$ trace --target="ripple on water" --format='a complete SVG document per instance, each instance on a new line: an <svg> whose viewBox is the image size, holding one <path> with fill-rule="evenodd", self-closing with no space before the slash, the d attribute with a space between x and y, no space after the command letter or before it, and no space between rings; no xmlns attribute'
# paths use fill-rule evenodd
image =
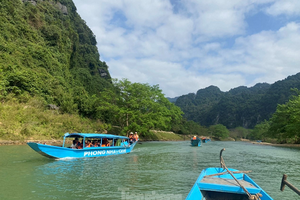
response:
<svg viewBox="0 0 300 200"><path fill-rule="evenodd" d="M298 199L297 195L287 188L281 193L279 189L283 173L288 174L288 180L293 184L300 187L299 165L300 159L300 150L296 148L287 148L258 145L242 142L208 142L199 147L190 147L190 140L180 142L145 142L136 146L132 153L123 155L95 158L53 160L45 158L34 152L28 146L0 146L0 151L3 155L0 162L1 168L0 172L2 183L0 190L0 199L47 199L133 199L147 199L147 197L155 197L163 199L165 194L177 199L184 199L190 190L202 170L209 167L219 167L219 154L221 149L225 148L223 155L227 167L243 170L251 170L250 177L272 196L276 200Z"/></svg>

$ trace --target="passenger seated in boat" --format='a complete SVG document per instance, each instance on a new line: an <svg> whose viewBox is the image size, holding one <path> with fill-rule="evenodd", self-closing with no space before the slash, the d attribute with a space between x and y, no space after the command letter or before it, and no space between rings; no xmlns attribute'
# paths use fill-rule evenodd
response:
<svg viewBox="0 0 300 200"><path fill-rule="evenodd" d="M80 143L78 138L75 138L75 148L80 149L82 149L82 143Z"/></svg>
<svg viewBox="0 0 300 200"><path fill-rule="evenodd" d="M193 140L196 140L197 139L196 136L193 136Z"/></svg>
<svg viewBox="0 0 300 200"><path fill-rule="evenodd" d="M92 145L91 140L88 140L86 146L87 147L92 147Z"/></svg>
<svg viewBox="0 0 300 200"><path fill-rule="evenodd" d="M92 147L93 146L94 147L98 147L98 142L99 141L95 140L94 139Z"/></svg>
<svg viewBox="0 0 300 200"><path fill-rule="evenodd" d="M106 140L108 139L104 138L102 140L102 145L100 146L105 147L106 145Z"/></svg>
<svg viewBox="0 0 300 200"><path fill-rule="evenodd" d="M80 143L77 147L77 149L83 149L83 144L79 142Z"/></svg>
<svg viewBox="0 0 300 200"><path fill-rule="evenodd" d="M103 138L102 141L102 147L105 147L110 146L109 141L108 142L107 138Z"/></svg>
<svg viewBox="0 0 300 200"><path fill-rule="evenodd" d="M74 139L71 146L70 147L70 148L75 149L76 149L76 140Z"/></svg>
<svg viewBox="0 0 300 200"><path fill-rule="evenodd" d="M106 144L107 148L108 147L112 145L110 143L107 139Z"/></svg>

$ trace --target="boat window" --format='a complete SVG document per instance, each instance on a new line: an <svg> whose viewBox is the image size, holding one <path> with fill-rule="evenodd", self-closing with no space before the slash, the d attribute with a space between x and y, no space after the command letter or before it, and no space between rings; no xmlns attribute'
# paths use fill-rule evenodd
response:
<svg viewBox="0 0 300 200"><path fill-rule="evenodd" d="M83 140L83 138L79 137L66 137L65 140L64 147L69 148L77 149L79 147L76 147L80 144L82 144Z"/></svg>
<svg viewBox="0 0 300 200"><path fill-rule="evenodd" d="M120 139L114 139L114 146L121 146L121 144L122 140Z"/></svg>

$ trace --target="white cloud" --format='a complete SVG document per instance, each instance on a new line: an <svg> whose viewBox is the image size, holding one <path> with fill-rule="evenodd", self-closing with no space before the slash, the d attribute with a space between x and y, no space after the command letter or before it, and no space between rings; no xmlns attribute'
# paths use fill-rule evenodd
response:
<svg viewBox="0 0 300 200"><path fill-rule="evenodd" d="M281 14L296 15L300 6L298 2L290 0L283 1L277 0L233 0L229 1L219 0L201 0L197 1L189 0L176 1L176 5L172 4L167 0L145 0L141 1L129 0L118 0L114 1L106 0L97 1L91 0L74 0L79 13L93 31L97 39L99 52L102 60L106 61L109 66L109 70L113 78L127 78L131 81L152 84L158 84L166 95L172 97L193 92L210 85L215 85L224 91L243 85L251 86L259 82L267 82L271 83L298 72L300 60L299 56L300 37L299 24L285 19L285 25L279 29L272 31L261 30L252 35L248 34L247 16L266 11L272 19ZM291 4L295 7L286 6Z"/></svg>
<svg viewBox="0 0 300 200"><path fill-rule="evenodd" d="M284 78L292 74L299 72L300 60L300 49L298 48L300 45L300 24L292 22L277 31L266 31L253 35L236 39L234 46L230 49L219 49L216 55L206 57L197 64L200 66L205 66L209 69L215 71L213 72L228 74L235 73L244 74L245 80L249 76L257 75L257 78L245 81L247 85L253 85L258 82L269 82L271 83ZM225 86L220 86L221 89L228 90Z"/></svg>
<svg viewBox="0 0 300 200"><path fill-rule="evenodd" d="M273 15L283 15L281 14L290 15L300 15L300 1L298 0L277 0L272 6L266 9L267 13Z"/></svg>
<svg viewBox="0 0 300 200"><path fill-rule="evenodd" d="M124 2L124 6L122 9L127 19L126 23L127 23L131 26L135 27L139 27L156 28L162 25L167 18L171 15L173 15L172 11L172 7L169 1L167 0L145 0L141 1L131 0L126 0L122 2Z"/></svg>

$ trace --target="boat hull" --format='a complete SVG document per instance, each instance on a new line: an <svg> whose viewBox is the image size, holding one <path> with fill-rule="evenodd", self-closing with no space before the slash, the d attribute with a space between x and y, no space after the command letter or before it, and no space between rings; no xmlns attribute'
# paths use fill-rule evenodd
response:
<svg viewBox="0 0 300 200"><path fill-rule="evenodd" d="M199 139L194 139L196 140L191 139L191 145L194 146L201 146L201 140Z"/></svg>
<svg viewBox="0 0 300 200"><path fill-rule="evenodd" d="M249 200L247 195L242 188L238 185L230 174L226 173L225 174L208 177L207 176L226 172L226 170L222 168L208 168L203 170L192 188L186 199L187 200L194 200L198 199L205 200L245 200ZM262 195L261 200L274 200L270 196L251 179L247 174L241 173L233 174L237 180L238 179L241 184L246 188L248 192L252 195L259 193ZM239 171L234 169L228 169L231 171Z"/></svg>
<svg viewBox="0 0 300 200"><path fill-rule="evenodd" d="M75 149L63 147L47 145L36 143L27 143L30 147L38 153L44 156L51 158L74 158L95 157L99 157L113 155L123 154L130 153L136 144L138 142L136 142L127 147L116 146L114 147L93 147L81 149Z"/></svg>

